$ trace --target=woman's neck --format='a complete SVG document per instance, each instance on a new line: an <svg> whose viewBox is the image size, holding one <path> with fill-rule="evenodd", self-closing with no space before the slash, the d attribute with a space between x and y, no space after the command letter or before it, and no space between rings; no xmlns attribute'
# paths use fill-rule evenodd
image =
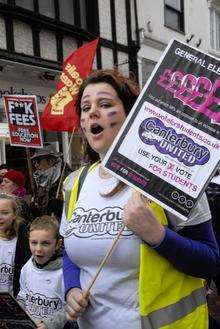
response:
<svg viewBox="0 0 220 329"><path fill-rule="evenodd" d="M100 178L107 179L112 177L112 175L103 168L101 164L100 163L99 170L99 174ZM99 153L100 160L102 161L104 158L106 154L107 153Z"/></svg>
<svg viewBox="0 0 220 329"><path fill-rule="evenodd" d="M99 168L99 174L100 178L105 179L112 178L112 175L107 171L100 165Z"/></svg>
<svg viewBox="0 0 220 329"><path fill-rule="evenodd" d="M103 160L106 154L107 153L98 153L101 161Z"/></svg>

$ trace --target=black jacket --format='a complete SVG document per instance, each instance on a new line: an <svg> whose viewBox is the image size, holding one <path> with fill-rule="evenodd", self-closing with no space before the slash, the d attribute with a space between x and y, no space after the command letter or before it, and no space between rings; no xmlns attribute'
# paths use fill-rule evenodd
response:
<svg viewBox="0 0 220 329"><path fill-rule="evenodd" d="M17 240L15 255L14 269L13 284L13 293L14 297L16 297L20 289L20 284L19 282L21 269L31 256L31 254L29 246L28 235L27 236L28 227L26 223L25 222L20 225Z"/></svg>

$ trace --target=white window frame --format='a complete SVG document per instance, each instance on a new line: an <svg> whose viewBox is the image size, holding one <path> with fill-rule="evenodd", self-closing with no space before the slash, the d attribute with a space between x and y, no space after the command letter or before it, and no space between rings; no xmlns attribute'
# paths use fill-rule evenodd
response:
<svg viewBox="0 0 220 329"><path fill-rule="evenodd" d="M185 33L185 14L184 1L180 0L180 8L178 9L173 5L166 3L166 0L164 0L164 26L171 29L176 31L180 33ZM169 12L175 14L179 22L179 26L173 26L166 21L166 13L168 13Z"/></svg>
<svg viewBox="0 0 220 329"><path fill-rule="evenodd" d="M211 49L216 51L220 52L220 7L213 6L211 7L210 8L210 43ZM219 32L218 29L218 24L219 26Z"/></svg>

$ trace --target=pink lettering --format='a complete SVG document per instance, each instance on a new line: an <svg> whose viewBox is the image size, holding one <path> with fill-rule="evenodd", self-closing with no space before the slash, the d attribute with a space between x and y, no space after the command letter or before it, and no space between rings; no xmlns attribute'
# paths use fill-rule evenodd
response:
<svg viewBox="0 0 220 329"><path fill-rule="evenodd" d="M157 84L166 90L172 93L174 97L180 100L184 104L188 105L193 109L197 111L202 113L211 119L217 122L220 122L220 79L216 80L214 84L207 78L202 76L201 77L197 77L191 74L183 74L182 72L178 71L173 72L169 69L165 69L158 79Z"/></svg>

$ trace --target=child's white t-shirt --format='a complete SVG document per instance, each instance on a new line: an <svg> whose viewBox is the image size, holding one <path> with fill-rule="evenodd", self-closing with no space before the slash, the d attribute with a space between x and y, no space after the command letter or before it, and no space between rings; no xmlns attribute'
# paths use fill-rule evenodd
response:
<svg viewBox="0 0 220 329"><path fill-rule="evenodd" d="M55 270L40 269L34 266L32 259L30 259L24 266L21 271L20 282L20 291L17 298L21 298L25 304L25 310L35 319L41 320L45 319L50 316L53 316L55 312L61 310L64 304L64 285L63 278L62 267Z"/></svg>
<svg viewBox="0 0 220 329"><path fill-rule="evenodd" d="M0 291L14 292L13 291L13 284L14 266L15 252L16 248L17 238L14 238L10 240L0 240Z"/></svg>

